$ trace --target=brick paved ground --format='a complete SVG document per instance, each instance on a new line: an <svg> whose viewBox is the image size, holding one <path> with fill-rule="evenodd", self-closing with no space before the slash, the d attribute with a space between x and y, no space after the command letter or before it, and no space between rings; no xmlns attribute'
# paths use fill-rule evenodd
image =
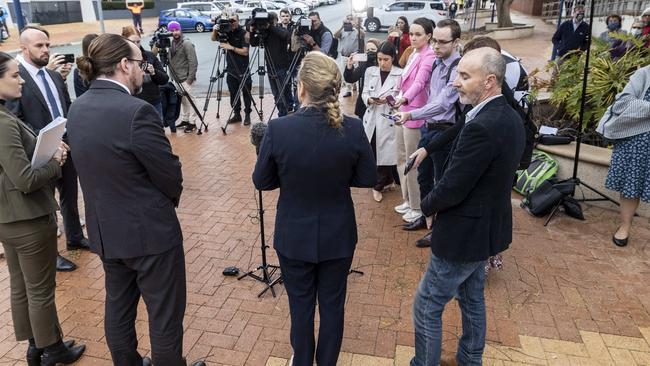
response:
<svg viewBox="0 0 650 366"><path fill-rule="evenodd" d="M593 365L589 358L646 364L650 358L648 342L650 322L650 297L646 281L650 281L648 240L650 233L647 218L638 218L628 248L615 248L608 239L615 228L615 212L585 206L586 221L582 222L561 215L544 228L541 219L533 218L515 206L514 243L506 253L504 270L490 274L487 283L488 348L485 359L496 364L508 361L536 364L568 364L570 357ZM232 125L225 137L213 121L210 131L202 136L179 134L170 136L175 152L180 155L183 165L185 189L178 212L184 230L188 288L188 302L185 320L185 352L190 360L207 359L210 364L245 365L283 364L291 355L287 298L282 287L277 287L279 297L255 297L261 286L250 279L240 281L220 275L223 268L233 264L243 269L254 268L260 261L255 194L250 178L255 159L247 127ZM429 250L415 248L413 243L423 232L407 233L397 228L401 221L391 208L401 201L397 190L386 194L383 203L374 203L369 190L354 189L360 239L353 266L365 272L365 276L351 275L349 282L342 364L406 364L413 345L411 310L414 291L427 263ZM76 272L57 274L57 305L65 335L87 344L89 349L78 365L99 365L110 364L103 333L103 271L97 256L84 252L64 253L80 266ZM0 363L21 364L26 344L14 342L10 313L8 273L4 262L0 262ZM460 330L460 317L457 305L450 304L444 315L444 349L448 352L455 348ZM267 224L267 240L271 241L278 192L264 194ZM147 319L142 303L137 325L142 353L148 353ZM269 261L277 263L272 249Z"/></svg>
<svg viewBox="0 0 650 366"><path fill-rule="evenodd" d="M504 270L490 273L487 283L488 341L486 364L500 365L529 364L569 365L650 364L650 295L645 281L650 281L650 228L647 218L637 218L629 247L615 248L609 239L616 226L616 212L586 206L586 221L580 222L561 215L544 228L541 219L532 218L517 207L517 199L514 195L514 243L504 255ZM178 134L169 137L183 163L185 191L178 212L185 235L188 300L184 349L190 360L205 359L212 365L285 365L291 354L288 338L289 323L287 299L282 287L277 287L279 297L256 298L262 286L249 279L240 281L220 275L225 266L236 265L243 269L254 268L260 261L255 195L250 178L255 158L247 128L239 125L229 127L229 134L224 136L212 120L210 132L202 136ZM412 243L423 234L399 231L400 217L391 210L400 200L398 191L387 193L382 203L373 202L369 190L355 189L353 194L356 205L360 239L353 266L365 272L364 276L352 275L350 279L341 365L406 365L413 352L412 297L427 262L430 251L415 248ZM75 272L57 274L57 306L65 334L87 344L89 349L78 365L109 365L110 361L103 334L103 270L97 257L89 252L63 252L81 267ZM14 342L10 311L8 273L3 259L0 263L0 365L22 364L26 344ZM538 36L519 42L511 42L505 48L522 57L529 67L544 63L531 50L547 50L546 36L549 31L546 27ZM457 305L451 303L444 315L444 351L453 352L460 332L460 315ZM271 242L277 192L265 194L267 239ZM145 309L142 303L137 325L142 353L149 351ZM269 262L277 263L272 249ZM209 115L213 115L216 103L212 103Z"/></svg>

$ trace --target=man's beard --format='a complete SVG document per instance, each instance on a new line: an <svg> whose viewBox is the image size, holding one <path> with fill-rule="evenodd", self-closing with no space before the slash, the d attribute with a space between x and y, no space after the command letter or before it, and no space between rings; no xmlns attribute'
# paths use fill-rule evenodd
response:
<svg viewBox="0 0 650 366"><path fill-rule="evenodd" d="M49 53L47 56L47 60L40 59L36 57L34 57L30 52L30 58L33 63L38 66L41 67L47 66L49 62Z"/></svg>

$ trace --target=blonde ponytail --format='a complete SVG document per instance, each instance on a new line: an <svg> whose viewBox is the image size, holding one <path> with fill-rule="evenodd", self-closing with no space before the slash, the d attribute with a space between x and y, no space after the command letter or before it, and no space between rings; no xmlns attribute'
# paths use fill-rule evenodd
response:
<svg viewBox="0 0 650 366"><path fill-rule="evenodd" d="M310 98L311 104L322 109L327 116L329 125L333 128L338 129L342 126L343 118L338 97L340 90L342 80L342 76L336 63L333 59L318 51L307 53L300 69L298 77Z"/></svg>

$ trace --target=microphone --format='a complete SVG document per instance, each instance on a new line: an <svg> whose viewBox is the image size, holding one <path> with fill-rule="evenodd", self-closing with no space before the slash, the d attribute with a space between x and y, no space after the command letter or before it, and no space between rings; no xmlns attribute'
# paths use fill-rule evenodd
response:
<svg viewBox="0 0 650 366"><path fill-rule="evenodd" d="M250 140L252 145L256 147L256 152L259 153L259 149L267 128L267 124L266 124L262 122L258 122L258 123L253 124L251 128L251 135Z"/></svg>

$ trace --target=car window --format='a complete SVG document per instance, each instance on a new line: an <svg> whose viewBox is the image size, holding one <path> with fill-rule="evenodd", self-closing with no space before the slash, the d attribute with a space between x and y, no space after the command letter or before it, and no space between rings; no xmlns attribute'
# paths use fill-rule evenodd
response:
<svg viewBox="0 0 650 366"><path fill-rule="evenodd" d="M173 15L173 11L165 11L167 12L163 12L162 15L164 17L172 17Z"/></svg>
<svg viewBox="0 0 650 366"><path fill-rule="evenodd" d="M424 9L425 4L422 2L410 2L406 4L409 11L420 10Z"/></svg>
<svg viewBox="0 0 650 366"><path fill-rule="evenodd" d="M399 3L395 3L389 6L388 9L388 10L392 12L399 11L405 11L406 9L406 3L401 2Z"/></svg>
<svg viewBox="0 0 650 366"><path fill-rule="evenodd" d="M182 10L178 10L175 12L175 16L181 18L186 18L188 17L188 13L186 11Z"/></svg>
<svg viewBox="0 0 650 366"><path fill-rule="evenodd" d="M444 10L444 4L442 3L431 3L430 5L431 9L438 10Z"/></svg>

